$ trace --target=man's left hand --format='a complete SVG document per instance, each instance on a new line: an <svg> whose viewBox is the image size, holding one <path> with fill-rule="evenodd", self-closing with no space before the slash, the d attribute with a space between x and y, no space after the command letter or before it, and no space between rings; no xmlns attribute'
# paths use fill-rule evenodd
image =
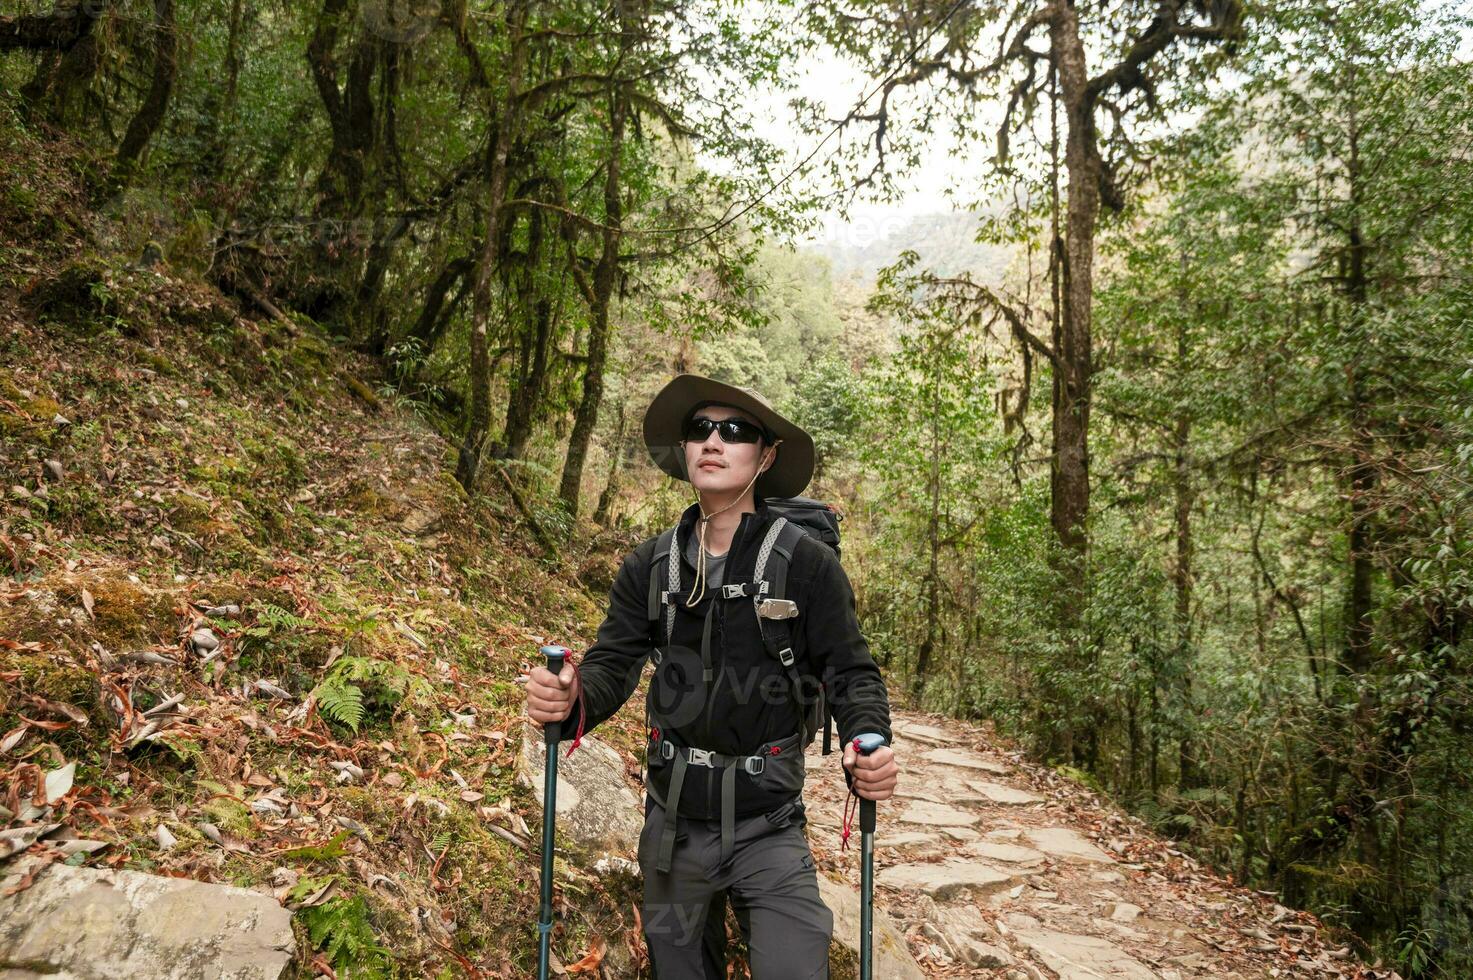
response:
<svg viewBox="0 0 1473 980"><path fill-rule="evenodd" d="M879 801L889 798L893 793L898 781L898 769L892 748L888 745L879 747L867 755L860 754L851 741L845 744L842 763L845 769L849 770L853 778L853 790L862 798Z"/></svg>

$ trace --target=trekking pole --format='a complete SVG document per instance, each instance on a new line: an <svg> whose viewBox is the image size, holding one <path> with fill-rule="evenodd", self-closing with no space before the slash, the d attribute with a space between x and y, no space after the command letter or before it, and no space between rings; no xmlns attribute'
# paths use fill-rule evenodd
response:
<svg viewBox="0 0 1473 980"><path fill-rule="evenodd" d="M872 980L872 930L874 877L873 872L873 844L877 821L876 801L861 797L860 808L861 852L862 865L860 931L860 980ZM873 733L855 737L854 744L858 752L866 756L886 743L883 736Z"/></svg>
<svg viewBox="0 0 1473 980"><path fill-rule="evenodd" d="M544 723L546 746L544 782L544 802L540 910L538 926L540 935L539 940L538 980L547 980L549 973L550 949L550 936L553 926L553 865L555 830L557 749L560 740L561 722ZM560 671L569 652L567 648L549 645L541 647L540 652L547 657L547 669L556 676Z"/></svg>

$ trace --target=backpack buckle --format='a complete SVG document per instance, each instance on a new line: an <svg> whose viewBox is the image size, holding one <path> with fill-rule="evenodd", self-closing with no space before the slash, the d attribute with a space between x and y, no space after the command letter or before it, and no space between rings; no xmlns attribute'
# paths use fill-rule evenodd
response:
<svg viewBox="0 0 1473 980"><path fill-rule="evenodd" d="M792 667L795 662L795 657L791 648L783 648L779 653L779 658L782 664L785 668Z"/></svg>
<svg viewBox="0 0 1473 980"><path fill-rule="evenodd" d="M761 618L776 620L797 618L798 608L794 601L782 599L760 599L757 603L757 615Z"/></svg>
<svg viewBox="0 0 1473 980"><path fill-rule="evenodd" d="M722 589L723 597L727 599L740 598L744 597L747 593L747 583L741 583L739 584L723 584Z"/></svg>
<svg viewBox="0 0 1473 980"><path fill-rule="evenodd" d="M658 753L661 758L668 761L674 758L676 750L674 744L666 740L662 739L658 745Z"/></svg>
<svg viewBox="0 0 1473 980"><path fill-rule="evenodd" d="M765 757L761 756L748 756L743 761L743 769L748 775L755 776L761 775L765 770Z"/></svg>
<svg viewBox="0 0 1473 980"><path fill-rule="evenodd" d="M713 751L691 747L687 749L689 765L701 765L709 767L713 767L712 757Z"/></svg>

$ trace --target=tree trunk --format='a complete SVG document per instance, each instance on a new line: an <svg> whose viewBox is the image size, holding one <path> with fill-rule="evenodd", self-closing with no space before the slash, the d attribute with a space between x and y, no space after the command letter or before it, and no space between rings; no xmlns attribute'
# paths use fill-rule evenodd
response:
<svg viewBox="0 0 1473 980"><path fill-rule="evenodd" d="M939 421L937 414L939 392L932 397L931 426L931 451L930 455L928 529L927 535L929 562L927 580L926 633L918 651L911 690L918 703L924 691L925 682L930 669L930 661L936 646L939 614L939 535L940 483L939 472L940 456Z"/></svg>
<svg viewBox="0 0 1473 980"><path fill-rule="evenodd" d="M90 31L63 52L45 50L33 76L20 90L23 114L26 119L43 118L58 126L65 126L67 110L75 93L85 90L101 66L97 31ZM96 18L88 18L89 24Z"/></svg>
<svg viewBox="0 0 1473 980"><path fill-rule="evenodd" d="M422 355L428 355L435 347L445 328L446 313L456 305L453 300L447 305L447 297L452 287L463 280L476 264L469 256L455 259L449 262L427 289L424 304L415 325L411 330L410 337L417 341Z"/></svg>
<svg viewBox="0 0 1473 980"><path fill-rule="evenodd" d="M234 134L234 126L238 102L239 77L242 65L241 51L245 29L245 0L231 0L227 26L226 48L221 65L224 76L224 92L217 97L212 87L204 96L203 110L205 116L203 145L198 164L198 172L203 181L210 184L220 184ZM214 218L217 227L225 225L224 213L217 213ZM223 204L226 194L216 194L216 200Z"/></svg>
<svg viewBox="0 0 1473 980"><path fill-rule="evenodd" d="M173 0L155 0L154 43L154 61L151 83L142 103L133 116L118 148L110 181L110 190L115 191L127 183L151 137L162 122L168 107L177 73L177 38Z"/></svg>
<svg viewBox="0 0 1473 980"><path fill-rule="evenodd" d="M345 78L340 89L335 51L344 26L351 24L357 8L354 0L323 0L306 52L309 69L329 124L331 138L327 158L317 181L316 221L319 271L301 303L316 320L335 324L344 335L364 336L351 321L354 299L362 282L354 271L378 237L358 224L369 207L368 176L379 171L369 166L378 149L378 128L372 81L384 59L385 43L367 31L361 32L352 45ZM382 181L376 182L377 193L382 196Z"/></svg>
<svg viewBox="0 0 1473 980"><path fill-rule="evenodd" d="M1092 279L1095 226L1100 206L1101 161L1094 121L1094 99L1090 92L1076 8L1059 0L1050 23L1050 45L1066 120L1065 157L1067 199L1062 248L1060 299L1053 340L1051 493L1050 522L1061 548L1058 558L1062 586L1059 598L1059 624L1073 647L1071 673L1084 673L1088 667L1088 650L1080 631L1085 599L1085 566L1090 488L1088 438L1092 360ZM1074 758L1079 751L1076 710L1069 697L1045 684L1043 709L1054 721L1042 753L1049 758Z"/></svg>
<svg viewBox="0 0 1473 980"><path fill-rule="evenodd" d="M517 361L508 392L504 434L494 452L497 457L516 459L524 458L547 382L554 340L554 310L552 300L539 280L544 261L545 221L541 213L534 211L528 215L526 252L521 262L520 275L515 277L508 267L504 285L509 291L514 277L519 283L518 306L527 321L518 329L512 342Z"/></svg>
<svg viewBox="0 0 1473 980"><path fill-rule="evenodd" d="M577 518L584 463L596 423L603 390L603 378L607 356L610 308L619 270L619 250L622 238L623 205L621 198L622 153L628 103L622 84L616 82L610 101L609 155L605 165L604 204L604 227L602 233L602 249L592 288L591 316L582 397L577 409L559 489L559 497L568 514Z"/></svg>
<svg viewBox="0 0 1473 980"><path fill-rule="evenodd" d="M1372 498L1377 485L1369 401L1363 375L1356 366L1350 366L1349 370L1350 432L1346 489L1349 503L1349 525L1347 539L1349 581L1346 597L1346 634L1342 668L1349 673L1364 673L1372 667L1372 601L1373 597L1372 530L1375 512ZM1361 344L1365 317L1366 287L1359 227L1351 224L1351 317L1356 330L1355 345Z"/></svg>
<svg viewBox="0 0 1473 980"><path fill-rule="evenodd" d="M482 467L491 421L491 410L489 325L492 314L491 278L497 264L500 237L498 228L507 185L507 160L510 141L510 117L497 121L491 143L492 158L488 171L486 235L476 273L472 297L472 323L469 340L470 356L469 374L470 410L457 464L456 478L469 493L473 493ZM512 111L508 106L505 115L509 117Z"/></svg>
<svg viewBox="0 0 1473 980"><path fill-rule="evenodd" d="M492 124L486 182L486 217L485 236L474 281L469 374L470 410L457 464L456 478L469 493L474 493L483 463L491 421L490 358L489 327L492 311L492 281L499 265L500 231L503 205L509 180L509 157L520 116L519 89L527 54L521 35L527 15L526 4L518 2L507 7L508 38L506 84L506 102Z"/></svg>
<svg viewBox="0 0 1473 980"><path fill-rule="evenodd" d="M344 24L350 22L355 8L352 0L324 0L307 47L308 66L328 120L331 138L327 162L318 179L320 216L331 218L345 218L355 216L362 197L366 158L372 148L375 134L373 123L374 110L370 86L376 63L373 38L364 35L355 45L345 86L339 90L335 49Z"/></svg>
<svg viewBox="0 0 1473 980"><path fill-rule="evenodd" d="M1173 571L1176 676L1180 690L1181 734L1179 752L1178 785L1183 790L1194 788L1197 783L1197 768L1193 741L1194 715L1192 696L1193 659L1192 655L1191 610L1193 595L1193 542L1191 518L1195 494L1190 459L1191 417L1186 408L1178 408L1173 433L1173 477L1174 521L1176 553ZM1176 367L1178 382L1182 381L1188 372L1190 352L1187 327L1179 317L1176 332Z"/></svg>
<svg viewBox="0 0 1473 980"><path fill-rule="evenodd" d="M15 50L48 51L66 52L91 33L96 21L106 9L107 3L61 0L50 13L13 16L0 16L0 52Z"/></svg>
<svg viewBox="0 0 1473 980"><path fill-rule="evenodd" d="M521 338L519 345L520 362L509 393L505 434L497 455L513 459L524 458L532 432L538 405L541 401L547 378L551 343L553 313L551 300L544 294L532 303L533 329Z"/></svg>
<svg viewBox="0 0 1473 980"><path fill-rule="evenodd" d="M617 426L613 444L610 449L610 467L605 487L599 498L593 518L595 523L607 527L610 521L612 504L618 488L618 476L624 452L625 437L627 425L627 403L621 399L618 403Z"/></svg>
<svg viewBox="0 0 1473 980"><path fill-rule="evenodd" d="M1076 616L1082 595L1089 495L1088 431L1092 366L1092 278L1095 228L1100 205L1101 161L1096 143L1093 100L1088 94L1084 51L1079 34L1077 14L1072 6L1063 4L1051 27L1051 43L1056 56L1067 125L1065 159L1068 181L1061 307L1053 397L1053 428L1054 450L1051 469L1051 523L1071 562L1067 577Z"/></svg>

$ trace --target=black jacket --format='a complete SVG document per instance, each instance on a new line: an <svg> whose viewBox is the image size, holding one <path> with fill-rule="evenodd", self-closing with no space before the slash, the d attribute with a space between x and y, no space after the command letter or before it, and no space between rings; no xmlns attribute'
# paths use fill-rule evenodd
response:
<svg viewBox="0 0 1473 980"><path fill-rule="evenodd" d="M709 689L693 694L702 702L672 706L672 686L660 688L669 654L649 694L659 694L653 726L666 722L660 736L676 743L733 755L746 755L798 731L800 720L784 668L764 647L751 598L726 599L710 593L690 609L678 603L671 647L698 661L706 615L714 602L710 650L715 679ZM884 682L858 626L853 590L836 554L826 545L805 535L799 541L788 572L787 597L797 603L799 617L789 621L797 670L810 678L826 678L826 694L843 744L860 733L875 732L891 738L888 698ZM614 714L632 694L655 644L666 650L663 616L655 629L648 618L650 571L657 538L651 537L626 556L612 589L608 612L596 639L579 664L583 696L562 727L562 738L571 738L581 722L586 733ZM801 767L797 780L776 770L756 776L738 772L736 813L741 816L771 811L801 793ZM759 496L755 513L743 514L728 554L724 582L751 581L764 534L776 516ZM704 820L719 818L719 769L689 767L679 808L680 815ZM696 570L684 555L700 511L695 503L683 513L677 529L683 588L690 589ZM651 753L649 782L664 799L671 766Z"/></svg>

